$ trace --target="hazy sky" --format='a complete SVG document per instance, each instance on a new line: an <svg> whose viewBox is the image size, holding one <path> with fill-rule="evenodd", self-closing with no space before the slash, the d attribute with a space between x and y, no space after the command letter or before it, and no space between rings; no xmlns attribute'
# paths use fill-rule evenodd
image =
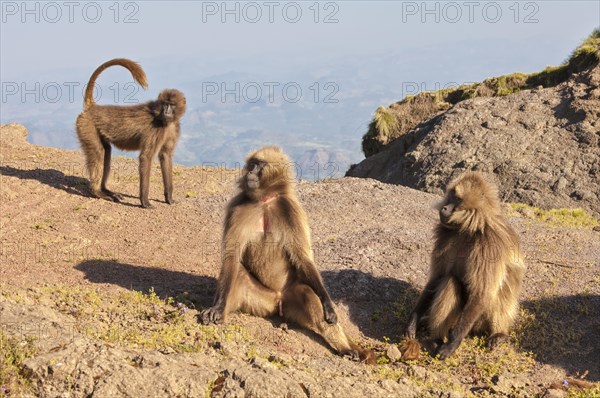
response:
<svg viewBox="0 0 600 398"><path fill-rule="evenodd" d="M561 62L576 45L600 24L600 1L557 1L459 1L455 2L349 1L322 2L308 1L289 2L271 1L243 2L177 1L93 2L42 2L2 1L1 50L2 80L14 79L55 69L95 66L104 61L119 56L140 60L157 58L166 63L172 55L177 59L224 60L259 65L265 60L279 60L280 66L293 68L296 62L318 63L320 59L348 56L359 57L388 52L440 46L449 50L458 43L472 43L474 53L494 52L494 44L501 40L516 43L506 58L523 57L522 71ZM542 59L531 59L526 56L534 46L537 53L545 54ZM431 62L436 62L436 54L431 52ZM244 65L235 65L235 69L243 71ZM464 62L480 62L474 58Z"/></svg>
<svg viewBox="0 0 600 398"><path fill-rule="evenodd" d="M65 148L78 147L73 123L81 109L83 89L95 67L108 60L121 56L141 62L151 85L146 91L135 88L137 102L154 99L161 88L174 87L185 92L189 107L183 122L187 142L179 148L177 161L195 164L212 157L239 160L252 145L265 141L283 146L298 158L314 147L341 151L350 163L362 158L360 141L376 108L402 99L407 94L480 81L486 78L516 72L535 72L564 61L578 44L600 25L600 1L349 1L121 1L64 1L1 1L0 78L2 84L0 122L21 122L29 129L29 142ZM304 90L301 102L283 101L280 87L275 103L266 102L265 92L258 103L214 95L205 100L204 86L207 82L229 87L250 82L263 87L266 82L295 83ZM105 88L99 104L123 103L131 75L120 67L104 71L98 83ZM326 103L326 84L334 87L336 103ZM76 96L71 97L65 85L77 84ZM52 101L52 86L60 89L59 101ZM315 82L319 82L319 100L313 100Z"/></svg>

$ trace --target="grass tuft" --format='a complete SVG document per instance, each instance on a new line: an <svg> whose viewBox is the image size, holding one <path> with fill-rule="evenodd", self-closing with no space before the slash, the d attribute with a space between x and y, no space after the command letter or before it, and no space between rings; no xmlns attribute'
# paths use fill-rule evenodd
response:
<svg viewBox="0 0 600 398"><path fill-rule="evenodd" d="M510 203L511 209L518 213L541 223L546 223L552 226L564 227L587 228L591 228L600 225L600 221L590 215L580 208L571 209L563 208L546 210L521 203Z"/></svg>
<svg viewBox="0 0 600 398"><path fill-rule="evenodd" d="M198 323L193 303L187 299L187 294L162 299L151 289L146 293L138 291L126 291L110 294L89 288L58 286L45 288L45 293L49 294L51 303L60 311L73 317L76 321L76 330L89 337L121 345L149 349L166 349L178 352L198 352L207 348L212 342L232 341L245 342L251 340L248 331L244 328L233 324L222 327L210 325L206 326Z"/></svg>
<svg viewBox="0 0 600 398"><path fill-rule="evenodd" d="M540 86L547 87L555 86L565 81L572 75L598 64L600 60L600 29L596 29L575 49L564 63L558 66L551 66L539 72L529 74L517 73L490 78L478 83L443 89L431 92L424 92L409 96L387 108L382 106L378 108L367 132L363 137L362 145L364 154L368 157L379 152L389 143L405 134L440 111L465 100L477 97L489 97L504 96Z"/></svg>
<svg viewBox="0 0 600 398"><path fill-rule="evenodd" d="M22 341L13 337L7 335L0 329L0 397L7 396L22 396L29 392L31 387L28 379L22 375L21 370L24 360L35 355L35 350L33 346L34 338L29 337Z"/></svg>

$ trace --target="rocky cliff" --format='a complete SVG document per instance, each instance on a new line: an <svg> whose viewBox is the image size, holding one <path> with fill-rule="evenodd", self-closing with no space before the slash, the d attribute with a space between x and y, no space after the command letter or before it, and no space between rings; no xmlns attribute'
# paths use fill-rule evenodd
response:
<svg viewBox="0 0 600 398"><path fill-rule="evenodd" d="M348 176L373 178L385 182L403 185L433 193L440 193L450 179L468 170L479 170L493 175L500 187L502 200L513 202L521 202L545 208L567 207L574 208L580 207L599 215L600 211L600 66L596 64L574 74L557 86L523 90L506 95L489 97L481 96L461 101L445 110L435 110L434 114L383 147L381 151L370 156L347 172Z"/></svg>

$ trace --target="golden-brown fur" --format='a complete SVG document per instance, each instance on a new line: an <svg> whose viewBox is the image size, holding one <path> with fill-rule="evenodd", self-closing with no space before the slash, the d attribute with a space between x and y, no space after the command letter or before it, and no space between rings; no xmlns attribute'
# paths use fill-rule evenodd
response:
<svg viewBox="0 0 600 398"><path fill-rule="evenodd" d="M521 287L525 266L520 251L518 236L502 215L496 187L485 180L481 174L469 172L452 182L447 189L445 199L439 204L440 222L436 229L436 242L432 254L429 280L410 318L406 334L409 339L415 338L418 323L426 316L429 333L441 344L438 350L440 357L445 358L454 352L464 337L470 332L491 335L488 344L492 348L498 341L506 338L518 312L518 297Z"/></svg>
<svg viewBox="0 0 600 398"><path fill-rule="evenodd" d="M278 314L321 335L333 349L340 353L369 361L373 361L373 354L367 350L362 350L349 340L337 320L333 304L314 262L307 217L296 195L293 178L293 166L285 154L277 147L264 147L248 156L239 185L240 191L228 204L224 227L222 250L222 265L213 307L202 312L201 318L203 323L220 323L225 321L228 314L238 310L258 316L269 317Z"/></svg>
<svg viewBox="0 0 600 398"><path fill-rule="evenodd" d="M117 65L127 68L137 82L145 88L147 85L145 73L137 63L126 59L114 59L103 64L94 71L87 86L83 112L77 118L76 129L80 144L85 156L89 175L91 192L93 196L119 202L121 196L108 190L106 186L110 174L111 152L111 143L121 150L140 150L139 160L140 186L140 200L143 207L151 207L148 199L149 183L152 159L158 154L162 171L165 199L166 203L174 203L172 195L172 158L180 133L180 119L185 112L186 104L184 95L178 90L170 89L161 91L157 100L130 106L118 106L96 105L93 99L93 89L95 81L101 72L110 66Z"/></svg>

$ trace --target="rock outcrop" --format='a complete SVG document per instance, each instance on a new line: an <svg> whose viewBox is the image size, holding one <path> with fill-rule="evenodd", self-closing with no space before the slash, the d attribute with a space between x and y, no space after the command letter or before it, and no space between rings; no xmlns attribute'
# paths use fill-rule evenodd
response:
<svg viewBox="0 0 600 398"><path fill-rule="evenodd" d="M382 151L354 166L347 172L348 176L373 178L384 182L399 184L433 193L441 193L450 179L468 170L476 170L493 174L497 180L503 201L520 202L545 208L584 208L597 216L600 212L600 66L597 65L572 76L566 81L554 87L527 90L500 97L479 97L459 102L448 110L438 114L392 142Z"/></svg>

